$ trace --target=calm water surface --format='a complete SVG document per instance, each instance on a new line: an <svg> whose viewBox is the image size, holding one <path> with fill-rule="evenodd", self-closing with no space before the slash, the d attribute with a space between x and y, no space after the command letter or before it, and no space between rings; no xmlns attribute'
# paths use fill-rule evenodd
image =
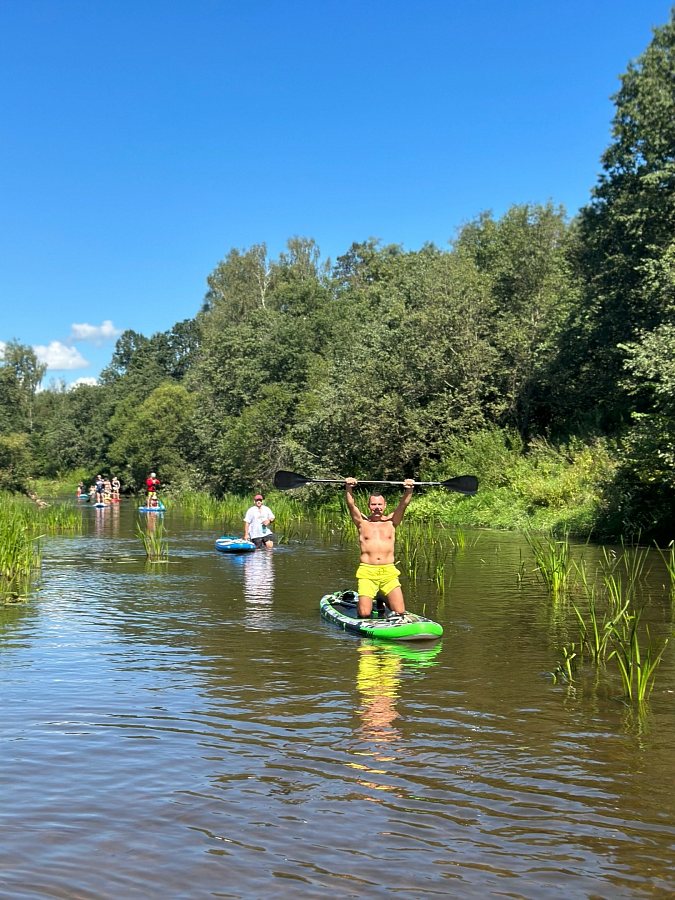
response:
<svg viewBox="0 0 675 900"><path fill-rule="evenodd" d="M128 502L115 510L84 509L85 534L45 542L43 590L30 604L0 609L1 722L0 897L23 898L333 898L675 898L675 692L675 652L669 646L647 714L640 717L618 700L618 681L583 679L574 687L556 685L544 674L556 665L560 641L576 639L567 610L554 608L534 581L518 585L520 537L489 532L454 558L452 583L440 602L431 584L403 585L410 607L443 622L444 640L424 650L379 644L342 633L318 617L318 600L327 590L353 586L356 548L332 547L318 540L240 558L217 555L212 545L220 531L168 513L172 561L166 566L148 566L133 532L137 516ZM663 572L653 559L650 618L660 634L669 628L672 610L662 591Z"/></svg>

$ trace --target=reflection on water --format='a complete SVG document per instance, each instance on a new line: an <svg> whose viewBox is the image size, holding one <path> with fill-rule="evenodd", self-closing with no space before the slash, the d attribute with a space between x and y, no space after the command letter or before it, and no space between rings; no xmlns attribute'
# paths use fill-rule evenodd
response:
<svg viewBox="0 0 675 900"><path fill-rule="evenodd" d="M261 550L244 555L243 559L244 575L244 597L246 604L246 626L256 629L264 628L271 622L272 614L271 606L273 601L274 591L274 551L266 550Z"/></svg>
<svg viewBox="0 0 675 900"><path fill-rule="evenodd" d="M265 550L247 554L244 558L244 596L247 603L258 605L263 605L272 603L274 591L274 551Z"/></svg>
<svg viewBox="0 0 675 900"><path fill-rule="evenodd" d="M94 528L95 534L99 537L103 537L114 538L119 536L120 530L120 503L111 503L103 507L90 510L83 509L82 512L86 514L93 511L94 515Z"/></svg>
<svg viewBox="0 0 675 900"><path fill-rule="evenodd" d="M357 646L358 666L356 685L361 697L361 705L358 710L361 718L363 738L378 745L378 753L385 752L385 745L393 744L401 738L401 733L393 724L399 715L396 707L403 670L413 673L437 664L437 657L442 648L441 641L424 650L402 644L388 644L365 640Z"/></svg>
<svg viewBox="0 0 675 900"><path fill-rule="evenodd" d="M87 534L44 539L42 592L28 605L0 610L0 710L3 790L0 814L0 896L13 900L143 900L237 898L243 900L480 898L665 900L675 896L675 798L669 787L675 775L675 646L668 649L652 699L647 730L617 700L621 684L580 677L571 690L542 675L555 664L558 640L574 640L574 611L560 608L553 623L550 603L537 584L517 582L522 545L516 536L489 537L455 557L451 589L440 607L432 585L406 583L406 603L444 624L444 641L427 648L362 640L320 619L317 600L328 590L353 583L354 552L312 541L288 550L229 557L213 550L214 533L167 511L172 564L146 569L132 503L123 509L83 510ZM648 616L655 630L672 620L660 560L654 558Z"/></svg>
<svg viewBox="0 0 675 900"><path fill-rule="evenodd" d="M400 739L402 733L392 725L398 717L396 707L402 662L401 658L386 647L379 647L364 643L358 647L359 657L356 684L361 696L361 706L359 712L362 722L362 733L365 740L373 741L380 745L385 745Z"/></svg>

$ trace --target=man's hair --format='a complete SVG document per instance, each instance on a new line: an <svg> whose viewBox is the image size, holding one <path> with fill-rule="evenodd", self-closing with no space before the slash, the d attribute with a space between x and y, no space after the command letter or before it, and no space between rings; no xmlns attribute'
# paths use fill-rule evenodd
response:
<svg viewBox="0 0 675 900"><path fill-rule="evenodd" d="M384 500L384 498L383 494L379 491L375 490L370 493L369 498L369 499L382 497Z"/></svg>

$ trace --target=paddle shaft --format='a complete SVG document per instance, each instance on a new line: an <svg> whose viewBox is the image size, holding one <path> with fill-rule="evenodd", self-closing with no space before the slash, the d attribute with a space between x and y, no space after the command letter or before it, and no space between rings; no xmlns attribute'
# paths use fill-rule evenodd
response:
<svg viewBox="0 0 675 900"><path fill-rule="evenodd" d="M313 478L279 469L274 478L274 484L277 489L284 490L291 490L311 484L339 484L346 485L346 480L341 478ZM468 494L475 494L478 487L478 482L475 476L460 476L443 481L414 481L412 486L436 486L461 493ZM357 485L380 485L405 486L405 482L401 480L372 480L366 479L361 481L357 481Z"/></svg>
<svg viewBox="0 0 675 900"><path fill-rule="evenodd" d="M404 485L403 481L366 480L358 480L356 487L360 485ZM306 483L324 483L345 484L344 479L313 479L307 479ZM415 481L413 486L440 486L445 484L445 482L437 481L427 481L421 482Z"/></svg>

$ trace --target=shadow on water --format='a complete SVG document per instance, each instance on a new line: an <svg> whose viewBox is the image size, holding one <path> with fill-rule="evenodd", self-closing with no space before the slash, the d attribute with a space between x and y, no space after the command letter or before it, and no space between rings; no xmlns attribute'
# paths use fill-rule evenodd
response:
<svg viewBox="0 0 675 900"><path fill-rule="evenodd" d="M674 774L673 655L668 651L646 725L636 721L611 687L553 685L549 678L558 642L574 624L564 604L552 605L531 572L527 547L517 535L486 535L454 555L444 597L427 580L403 581L409 606L443 622L444 641L425 647L380 644L343 633L318 616L318 599L329 590L352 586L358 556L352 544L331 546L311 535L277 550L238 557L216 554L213 543L219 532L166 512L170 563L149 568L134 532L137 515L127 503L114 510L83 510L85 534L45 541L42 591L27 607L0 611L4 788L0 835L0 884L5 895L20 898L310 897L365 898L444 896L537 898L670 897L674 891L675 802L668 788ZM653 560L650 621L666 623L672 609L657 589L662 574Z"/></svg>

